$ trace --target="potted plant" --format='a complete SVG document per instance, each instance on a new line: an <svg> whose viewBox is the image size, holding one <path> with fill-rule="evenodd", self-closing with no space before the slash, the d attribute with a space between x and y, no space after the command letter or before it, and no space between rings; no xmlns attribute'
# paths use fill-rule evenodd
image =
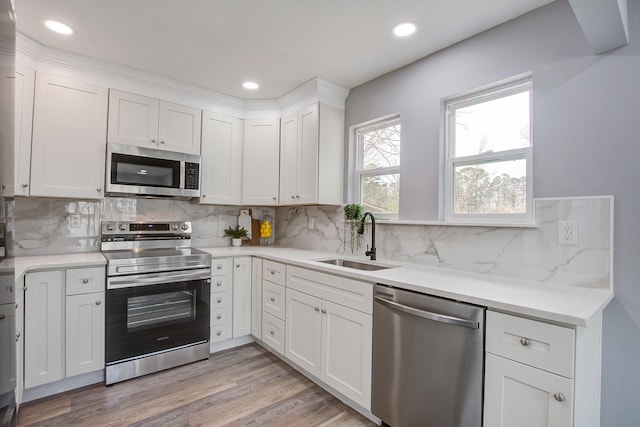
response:
<svg viewBox="0 0 640 427"><path fill-rule="evenodd" d="M349 246L352 254L354 254L360 249L363 236L358 234L357 232L363 213L363 207L359 204L347 204L344 208L344 224L343 247L346 252L347 242L347 236L349 236Z"/></svg>
<svg viewBox="0 0 640 427"><path fill-rule="evenodd" d="M242 239L248 237L247 230L243 227L237 226L234 228L230 226L224 230L224 237L232 237L232 246L241 246Z"/></svg>

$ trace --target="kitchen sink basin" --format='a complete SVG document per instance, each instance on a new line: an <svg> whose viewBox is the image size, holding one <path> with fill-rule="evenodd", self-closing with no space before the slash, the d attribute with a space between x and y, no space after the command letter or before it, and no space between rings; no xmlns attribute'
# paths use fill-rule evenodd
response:
<svg viewBox="0 0 640 427"><path fill-rule="evenodd" d="M318 262L343 267L360 270L371 271L387 269L397 267L395 266L385 265L370 263L361 262L345 259L339 258L334 259L318 260Z"/></svg>

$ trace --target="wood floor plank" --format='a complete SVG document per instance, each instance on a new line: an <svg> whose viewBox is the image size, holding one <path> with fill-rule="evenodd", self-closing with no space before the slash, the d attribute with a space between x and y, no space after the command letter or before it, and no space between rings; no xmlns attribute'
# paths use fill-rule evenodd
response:
<svg viewBox="0 0 640 427"><path fill-rule="evenodd" d="M18 426L133 426L137 427L162 426L182 427L209 426L241 427L248 426L374 426L371 422L323 390L297 371L257 344L248 345L214 354L207 360L156 373L120 383L108 387L98 384L22 405L18 417Z"/></svg>

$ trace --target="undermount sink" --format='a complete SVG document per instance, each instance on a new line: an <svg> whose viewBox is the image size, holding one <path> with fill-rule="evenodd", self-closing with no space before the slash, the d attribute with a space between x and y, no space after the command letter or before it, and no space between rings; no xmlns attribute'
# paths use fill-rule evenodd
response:
<svg viewBox="0 0 640 427"><path fill-rule="evenodd" d="M343 267L361 270L371 271L387 269L397 267L395 266L385 265L369 263L360 262L346 259L337 258L335 259L318 260L318 262Z"/></svg>

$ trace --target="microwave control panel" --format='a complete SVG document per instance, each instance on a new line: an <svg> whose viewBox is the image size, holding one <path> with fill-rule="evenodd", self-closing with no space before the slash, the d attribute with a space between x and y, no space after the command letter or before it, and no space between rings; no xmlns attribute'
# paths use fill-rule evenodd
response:
<svg viewBox="0 0 640 427"><path fill-rule="evenodd" d="M185 162L185 189L192 189L196 190L199 189L199 171L200 165L197 163Z"/></svg>

